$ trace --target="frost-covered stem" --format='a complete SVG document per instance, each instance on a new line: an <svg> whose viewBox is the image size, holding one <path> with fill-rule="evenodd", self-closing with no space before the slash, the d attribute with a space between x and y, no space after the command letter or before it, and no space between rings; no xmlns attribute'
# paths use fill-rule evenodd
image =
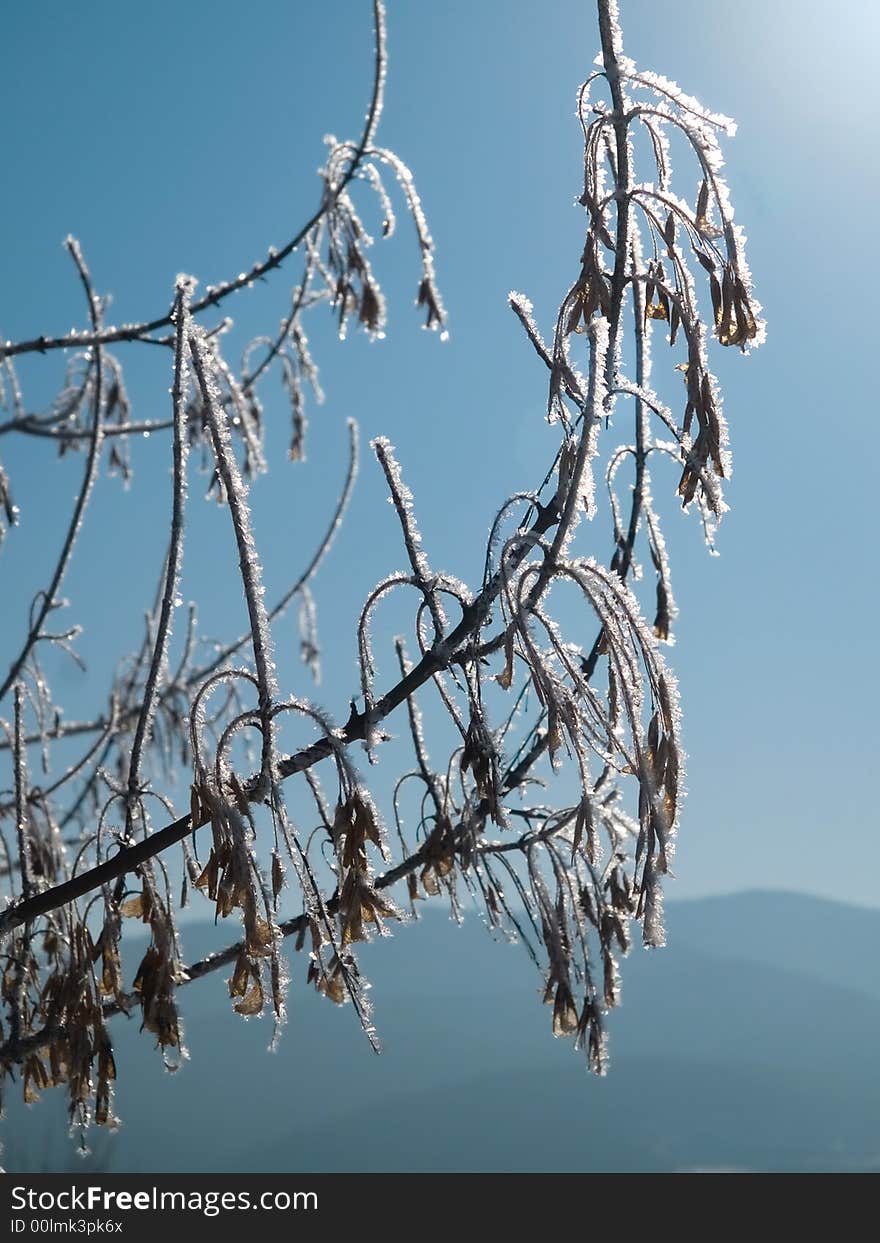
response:
<svg viewBox="0 0 880 1243"><path fill-rule="evenodd" d="M522 326L537 355L544 363L550 372L554 372L554 361L540 335L531 315L531 303L518 294L510 293L508 303ZM584 398L570 367L565 367L562 376L562 384L571 400L582 406Z"/></svg>
<svg viewBox="0 0 880 1243"><path fill-rule="evenodd" d="M301 282L294 292L291 309L284 321L274 341L268 342L268 348L264 357L254 370L248 372L242 377L241 388L243 393L249 393L255 386L257 382L278 355L287 339L296 320L304 306L313 304L305 302L309 283L312 276L313 262L312 255L307 258Z"/></svg>
<svg viewBox="0 0 880 1243"><path fill-rule="evenodd" d="M612 122L615 135L616 162L615 175L616 221L615 260L612 278L609 348L605 363L606 390L610 391L615 381L620 351L621 322L629 242L631 175L627 116L618 57L622 54L622 43L617 8L617 0L597 0L600 36L604 67L613 105Z"/></svg>
<svg viewBox="0 0 880 1243"><path fill-rule="evenodd" d="M264 600L260 568L257 558L245 488L231 445L226 415L218 399L216 386L209 372L210 365L200 331L193 326L189 333L189 344L198 381L207 414L218 473L224 488L236 538L242 582L250 624L252 648L258 685L258 695L262 734L261 787L270 780L275 734L271 708L277 697L274 670L271 659L269 622Z"/></svg>
<svg viewBox="0 0 880 1243"><path fill-rule="evenodd" d="M24 689L21 683L17 683L14 692L14 777L16 824L23 898L28 899L34 888L27 818L27 807L28 791L26 753L23 731L23 711Z"/></svg>
<svg viewBox="0 0 880 1243"><path fill-rule="evenodd" d="M61 819L60 828L64 829L77 815L81 807L99 780L106 761L114 747L115 739L111 732L104 745L103 749L90 777L83 785L78 795ZM149 649L149 629L147 628L140 649L129 673L124 691L119 697L119 704L129 704ZM116 719L118 727L122 729L132 714L119 712ZM157 607L159 590L157 586L153 613Z"/></svg>
<svg viewBox="0 0 880 1243"><path fill-rule="evenodd" d="M629 523L618 569L621 579L625 581L630 568L644 500L644 486L647 455L646 450L648 431L648 415L641 397L637 396L635 400L636 468ZM633 310L636 353L636 383L640 391L644 387L646 375L646 351L643 289L639 282L633 281Z"/></svg>
<svg viewBox="0 0 880 1243"><path fill-rule="evenodd" d="M352 161L336 193L337 197L347 185L368 148L372 144L381 115L384 98L384 87L387 65L385 10L383 0L373 0L374 40L375 57L372 95L362 136L353 156Z"/></svg>
<svg viewBox="0 0 880 1243"><path fill-rule="evenodd" d="M309 563L297 579L278 600L268 614L270 623L283 613L294 597L303 590L313 577L329 552L349 504L358 473L358 429L355 421L351 418L348 422L349 432L349 461L345 479L331 519ZM46 731L26 734L24 741L28 745L107 730L110 721L104 717L99 717L92 721L74 722L61 722ZM249 630L234 642L221 649L209 662L188 674L182 687L189 688L200 683L223 665L251 640L251 634ZM124 728L134 714L133 709L119 711L116 724ZM163 703L169 693L179 688L175 677L174 684L161 688L158 693L158 701ZM121 702L126 702L130 697L136 677L129 680L126 693L121 696ZM0 751L9 749L12 745L9 739L0 736ZM106 752L99 763L104 762Z"/></svg>
<svg viewBox="0 0 880 1243"><path fill-rule="evenodd" d="M278 267L294 252L333 206L353 178L367 148L372 141L381 111L386 62L386 51L384 7L380 0L373 0L375 35L374 69L371 101L361 139L338 185L325 195L319 207L297 233L279 250L274 250L263 260L253 265L250 270L214 288L189 308L193 316L218 305L230 295L253 284ZM151 321L101 332L95 322L91 333L73 333L55 338L43 336L19 343L5 342L1 347L4 358L31 352L45 353L52 350L106 345L115 342L133 342L173 323L173 308L168 313Z"/></svg>
<svg viewBox="0 0 880 1243"><path fill-rule="evenodd" d="M618 569L621 581L625 582L632 565L632 556L643 505L646 461L647 415L642 400L636 399L636 474L626 539ZM634 306L637 382L640 389L644 382L646 367L644 320L644 308L640 286L634 281ZM504 783L506 789L513 789L522 782L536 762L546 753L550 735L539 735L530 751L506 775ZM585 680L589 681L594 674L605 632L604 627L599 630L588 657L584 660L582 671ZM596 403L594 387L598 365L594 349L591 353L590 381L587 404ZM579 491L573 478L569 494L576 499ZM538 585L543 586L543 574L530 596L536 597ZM565 519L563 515L554 548L564 527ZM547 574L554 560L552 555L547 563ZM585 445L582 437L581 448Z"/></svg>
<svg viewBox="0 0 880 1243"><path fill-rule="evenodd" d="M106 718L100 717L92 721L74 722L60 722L42 732L25 733L23 740L25 745L29 746L38 743L72 737L85 733L91 733L105 730L109 722ZM9 738L0 738L0 751L10 749L13 745Z"/></svg>
<svg viewBox="0 0 880 1243"><path fill-rule="evenodd" d="M604 321L593 319L590 323L590 360L587 392L582 413L581 435L564 498L553 542L536 577L536 581L528 597L528 608L534 607L549 583L559 557L571 537L583 499L583 481L589 466L589 460L596 450L596 437L600 420L599 377L600 366L604 359L603 351L607 349Z"/></svg>
<svg viewBox="0 0 880 1243"><path fill-rule="evenodd" d="M589 468L589 460L596 450L596 441L601 411L599 372L601 364L607 361L606 350L610 350L610 344L606 344L604 322L594 318L589 326L590 358L587 395L584 402L581 435L559 522L547 561L548 568L552 568L563 551L574 529L578 512L583 504L583 483L585 475ZM533 598L537 598L546 583L546 576L541 573L541 588Z"/></svg>
<svg viewBox="0 0 880 1243"><path fill-rule="evenodd" d="M69 767L55 782L44 788L37 789L33 794L32 801L37 801L45 807L49 798L64 785L79 774L89 763L100 748L115 737L118 726L115 710L115 704L111 704L111 714L102 735L93 741L81 758Z"/></svg>
<svg viewBox="0 0 880 1243"><path fill-rule="evenodd" d="M345 480L332 517L324 535L307 567L276 603L267 616L270 623L283 613L291 601L310 581L329 551L344 516L357 478L358 464L358 425L353 419L349 419L349 464ZM210 663L192 672L187 679L187 687L200 682L224 664L250 640L250 631L217 653Z"/></svg>
<svg viewBox="0 0 880 1243"><path fill-rule="evenodd" d="M100 346L94 349L93 410L91 438L82 484L74 508L62 548L50 585L42 594L41 603L21 651L14 660L0 690L0 702L4 699L10 688L15 682L34 646L40 639L45 619L56 605L57 595L68 567L97 474L103 438L102 415L103 395L103 360ZM66 246L75 263L87 296L91 320L96 333L100 324L100 304L92 288L90 275L84 263L78 243L72 238L67 238Z"/></svg>
<svg viewBox="0 0 880 1243"><path fill-rule="evenodd" d="M11 361L6 357L4 352L0 349L0 367L5 374L12 394L14 419L13 424L25 417L24 404L22 393L15 368Z"/></svg>
<svg viewBox="0 0 880 1243"><path fill-rule="evenodd" d="M433 587L433 577L413 518L411 493L403 481L399 465L394 456L393 448L386 438L377 438L372 445L391 492L391 498L401 526L408 558L416 580L423 587L435 630L435 638L439 639L443 632L446 619Z"/></svg>
<svg viewBox="0 0 880 1243"><path fill-rule="evenodd" d="M533 744L523 757L513 766L509 768L503 779L503 789L508 792L514 789L522 783L530 770L540 757L546 752L550 735L546 731L543 733L537 732Z"/></svg>
<svg viewBox="0 0 880 1243"><path fill-rule="evenodd" d="M438 816L442 813L443 801L442 794L435 774L431 771L428 761L419 707L414 693L407 700L407 709L414 752L420 773L430 794ZM395 642L395 648L402 676L406 676L410 668L402 639L398 638Z"/></svg>
<svg viewBox="0 0 880 1243"><path fill-rule="evenodd" d="M126 807L127 830L131 833L133 809L139 789L142 749L149 736L155 711L158 685L166 670L169 638L182 561L188 449L186 402L187 377L186 354L186 339L188 324L187 300L190 284L186 281L178 284L175 302L176 334L174 376L172 390L173 432L173 476L170 544L165 567L165 581L154 645L133 740L128 775Z"/></svg>

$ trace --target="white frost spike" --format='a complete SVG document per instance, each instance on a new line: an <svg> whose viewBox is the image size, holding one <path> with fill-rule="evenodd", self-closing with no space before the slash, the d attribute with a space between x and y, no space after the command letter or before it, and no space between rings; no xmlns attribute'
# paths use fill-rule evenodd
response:
<svg viewBox="0 0 880 1243"><path fill-rule="evenodd" d="M737 129L736 121L722 114L709 112L693 97L687 94L674 82L655 72L637 69L632 63L627 74L631 81L667 98L681 110L692 115L704 124L720 129L729 137L734 137Z"/></svg>
<svg viewBox="0 0 880 1243"><path fill-rule="evenodd" d="M416 579L425 592L435 629L435 638L439 640L445 628L447 619L435 589L436 581L431 572L427 557L422 546L422 539L415 521L412 493L403 481L401 471L394 454L394 449L388 438L380 437L372 440L371 445L384 472L391 491L391 498L401 524L407 553Z"/></svg>
<svg viewBox="0 0 880 1243"><path fill-rule="evenodd" d="M126 811L130 829L133 810L139 800L140 773L142 750L151 737L160 688L167 678L168 649L179 585L183 553L189 443L187 424L187 398L190 382L187 342L192 325L187 306L195 283L190 277L178 277L175 305L175 347L174 380L172 389L173 419L173 481L170 543L166 561L163 593L156 623L156 633L152 655L135 730L129 765Z"/></svg>
<svg viewBox="0 0 880 1243"><path fill-rule="evenodd" d="M189 331L189 343L208 421L217 471L223 485L237 543L241 576L247 606L258 688L262 738L261 782L268 787L275 769L275 739L271 709L277 693L269 620L264 598L262 569L253 535L250 512L247 501L247 489L241 476L231 443L228 422L213 369L213 358L202 329L193 322Z"/></svg>
<svg viewBox="0 0 880 1243"><path fill-rule="evenodd" d="M594 490L591 461L597 452L598 432L602 417L610 412L613 394L604 400L605 392L601 377L608 367L608 324L604 318L594 317L590 322L590 364L587 396L584 406L581 436L566 473L564 503L551 554L554 560L564 552L570 542L583 511L592 516Z"/></svg>

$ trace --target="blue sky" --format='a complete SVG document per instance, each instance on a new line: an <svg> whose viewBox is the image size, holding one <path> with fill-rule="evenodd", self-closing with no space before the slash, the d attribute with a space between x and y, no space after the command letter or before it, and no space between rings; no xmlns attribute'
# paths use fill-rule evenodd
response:
<svg viewBox="0 0 880 1243"><path fill-rule="evenodd" d="M627 53L739 122L738 136L726 145L728 178L769 328L767 345L748 358L714 355L726 396L735 464L717 558L706 557L695 522L672 516L666 528L680 613L672 661L681 682L690 777L671 896L684 897L759 886L795 889L876 905L876 571L873 455L875 290L867 231L876 209L878 91L872 58L880 30L880 10L853 0L834 5L788 0L732 6L621 0ZM417 252L406 223L372 257L392 309L388 340L336 342L331 317L316 313L308 325L328 401L312 411L307 464L286 462L287 410L277 378L264 385L271 471L254 486L253 506L271 597L303 566L329 514L344 467L346 417L359 419L363 443L382 433L396 444L433 565L475 583L492 515L509 492L536 486L554 452L557 434L542 422L546 378L505 302L511 287L532 297L544 333L579 264L581 147L573 100L598 48L592 4L448 1L432 6L393 0L389 6L390 69L381 138L411 165L431 224L452 336L446 344L419 329ZM7 118L0 258L0 333L13 340L84 324L82 297L61 243L69 231L80 239L99 290L113 293L112 321L138 320L164 312L181 269L211 284L241 270L296 231L317 202L323 134L357 135L369 95L371 18L366 1L125 6L94 2L81 8L16 6L4 17L0 107ZM137 445L132 490L104 479L65 589L90 673L62 672L61 697L70 718L103 708L111 663L127 650L151 598L167 535L167 446L156 439ZM358 606L374 583L405 563L380 471L364 452L357 496L333 555L315 584L326 669L318 699L343 719L356 684L354 628ZM57 462L50 444L3 436L0 449L23 513L1 556L3 650L22 628L9 603L44 583L81 469L80 459ZM183 594L197 597L205 634L238 634L242 614L224 513L200 502L195 486ZM167 417L170 360L163 351L132 346L122 351L137 417ZM264 286L227 303L239 342L278 325L298 270L293 262ZM291 616L276 633L282 685L309 694ZM50 399L64 365L58 356L21 367L29 408ZM579 533L579 549L607 560L611 525L603 515ZM394 659L389 645L379 666L390 681ZM388 636L404 624L389 613Z"/></svg>

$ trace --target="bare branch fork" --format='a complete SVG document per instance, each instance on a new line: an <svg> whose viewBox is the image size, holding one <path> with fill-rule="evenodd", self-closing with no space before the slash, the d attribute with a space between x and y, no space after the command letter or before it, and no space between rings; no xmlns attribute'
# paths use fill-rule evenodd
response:
<svg viewBox="0 0 880 1243"><path fill-rule="evenodd" d="M12 769L0 819L15 818L14 847L0 830L6 906L0 913L0 1072L20 1067L26 1100L50 1086L66 1085L73 1127L113 1123L111 1017L135 1011L168 1060L183 1055L179 988L227 965L232 1009L244 1016L271 1013L277 1038L287 1013L286 936L308 957L307 981L333 1002L351 1004L374 1049L379 1047L356 947L407 917L390 892L404 883L412 916L420 899L444 896L457 919L469 898L491 926L524 943L541 972L554 1035L572 1035L594 1072L606 1069L605 1013L619 1000L619 963L636 924L646 945L663 944L662 890L677 832L684 769L677 692L662 649L676 619L670 564L653 490L671 462L681 505L696 510L709 543L725 507L721 489L731 466L720 391L709 366L709 344L752 348L764 334L723 173L718 136L733 124L624 55L616 0L596 0L601 54L577 96L583 145L585 241L546 341L526 296L511 294L511 306L549 377L545 418L560 432L552 464L535 491L514 491L493 517L482 579L475 590L431 566L394 447L381 437L371 443L400 526L407 569L385 576L366 599L356 627L363 701L340 727L305 697L281 692L272 651L272 623L297 602L303 662L317 676L320 651L312 585L346 511L357 471L357 432L350 423L349 466L326 532L300 575L268 609L248 500L249 477L266 469L260 378L277 369L291 398L291 459L303 458L307 402L322 396L304 325L318 307L332 308L342 337L351 324L374 336L384 331L385 307L355 191L374 194L386 237L396 229L386 176L395 179L418 238L421 261L417 300L431 329L445 326L427 223L409 168L377 141L385 68L384 11L374 0L376 41L371 99L360 140L330 145L320 207L284 248L196 300L194 280L179 276L167 316L109 329L78 246L68 243L89 306L89 331L4 345L0 354L0 402L10 413L0 430L54 439L65 452L85 451L83 483L48 588L38 596L0 692L13 695L13 721L0 721L0 756ZM170 538L142 641L111 687L109 710L91 720L65 723L39 662L46 644L74 653L75 632L48 629L106 449L109 469L130 476L129 435L139 427L112 344L160 343L174 352L171 417L147 422L171 432ZM246 632L199 660L197 618L191 606L177 664L170 661L186 534L188 458L198 450L229 518L249 620ZM279 266L296 250L303 266L279 329L251 341L237 369L224 356L224 325L205 331L197 317ZM185 967L167 858L178 843L183 855L173 876L206 895L218 916L240 919L240 940ZM414 760L395 782L389 829L349 754L360 741L372 762L387 758L382 725L404 703ZM29 416L13 362L17 355L74 347L63 388L47 412ZM377 687L374 622L389 595L413 599L412 638L393 640L399 676L382 694ZM675 189L668 133L683 136L698 180L694 202ZM130 985L122 965L124 919L146 924L149 942ZM586 553L583 523L608 511L614 546L604 565ZM292 755L279 752L280 723L289 717L307 722L319 736ZM553 613L561 587L584 610L573 642ZM183 769L190 775L190 812L178 818L163 791ZM89 733L96 735L73 765L57 774L57 745ZM293 777L318 826L307 832L286 803ZM634 414L631 442L606 443L624 407ZM420 715L429 694L453 741L435 745L435 718ZM0 468L0 500L9 526L16 520L10 481ZM632 134L647 134L650 156L644 181ZM38 749L45 781L35 782L29 749ZM326 792L317 766L326 760L333 792ZM624 505L619 482L630 469L632 488ZM157 802L167 827L151 828ZM288 889L298 910L282 914ZM660 328L667 348L651 353Z"/></svg>

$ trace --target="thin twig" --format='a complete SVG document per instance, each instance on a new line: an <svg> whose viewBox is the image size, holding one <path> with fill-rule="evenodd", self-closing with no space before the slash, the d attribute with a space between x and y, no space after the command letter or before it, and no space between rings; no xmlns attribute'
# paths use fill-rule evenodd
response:
<svg viewBox="0 0 880 1243"><path fill-rule="evenodd" d="M198 316L204 311L217 306L232 294L257 282L276 269L293 253L333 207L358 170L365 151L371 143L380 114L386 62L384 7L380 0L373 0L375 47L372 97L362 135L350 163L336 186L328 187L320 205L308 220L280 250L274 250L244 273L211 289L190 307L191 316ZM168 312L147 322L126 325L101 332L95 322L91 333L73 333L56 337L43 336L22 342L6 342L0 346L0 355L9 358L17 355L36 352L41 354L58 349L104 346L116 342L132 342L142 340L154 332L173 324L174 312L173 306Z"/></svg>

